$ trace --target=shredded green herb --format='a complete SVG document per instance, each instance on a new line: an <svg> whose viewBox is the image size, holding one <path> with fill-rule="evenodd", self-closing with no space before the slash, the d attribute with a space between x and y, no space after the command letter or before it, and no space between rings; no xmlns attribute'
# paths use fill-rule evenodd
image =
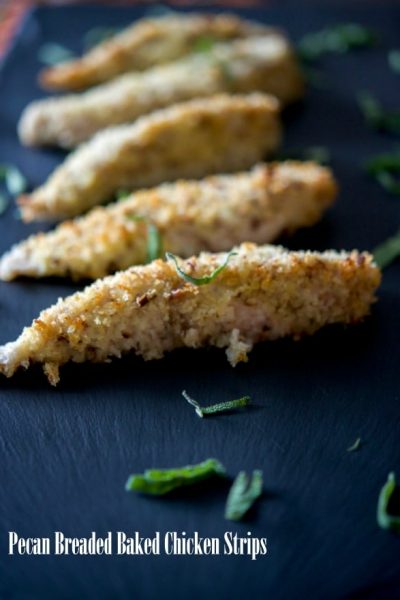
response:
<svg viewBox="0 0 400 600"><path fill-rule="evenodd" d="M0 193L0 216L4 214L6 211L9 205L9 198L7 198L4 194Z"/></svg>
<svg viewBox="0 0 400 600"><path fill-rule="evenodd" d="M194 484L206 479L216 476L224 476L226 471L222 464L218 460L210 458L196 465L189 465L184 467L171 469L150 469L145 471L144 474L134 474L130 476L126 484L126 491L134 491L146 494L155 495L163 495L168 493L175 489Z"/></svg>
<svg viewBox="0 0 400 600"><path fill-rule="evenodd" d="M86 51L103 42L109 39L114 36L122 30L116 27L94 27L86 32L83 39L83 44Z"/></svg>
<svg viewBox="0 0 400 600"><path fill-rule="evenodd" d="M202 53L211 51L214 47L217 41L215 37L211 36L205 36L200 36L196 38L194 42L192 47L192 51Z"/></svg>
<svg viewBox="0 0 400 600"><path fill-rule="evenodd" d="M378 155L366 163L366 169L369 174L376 179L386 191L396 195L400 195L400 182L395 175L400 175L400 152L395 153Z"/></svg>
<svg viewBox="0 0 400 600"><path fill-rule="evenodd" d="M375 262L378 266L382 269L388 266L396 259L400 256L400 229L395 235L389 238L384 242L378 246L373 250L373 254Z"/></svg>
<svg viewBox="0 0 400 600"><path fill-rule="evenodd" d="M301 39L298 45L298 52L301 58L306 61L316 60L326 53L345 53L353 49L374 46L377 40L376 34L370 29L358 24L352 23L340 24L331 27L325 28L319 31L307 34Z"/></svg>
<svg viewBox="0 0 400 600"><path fill-rule="evenodd" d="M391 50L388 54L388 59L389 65L392 69L396 73L400 74L400 50L395 49L397 50Z"/></svg>
<svg viewBox="0 0 400 600"><path fill-rule="evenodd" d="M316 162L320 164L328 164L331 159L330 152L328 148L321 146L311 146L306 148L300 149L296 149L280 152L275 158L280 161L285 160L308 160Z"/></svg>
<svg viewBox="0 0 400 600"><path fill-rule="evenodd" d="M241 519L251 507L257 498L261 496L263 483L262 471L258 470L254 470L251 479L248 476L244 471L239 472L230 489L227 499L225 510L225 519L237 521Z"/></svg>
<svg viewBox="0 0 400 600"><path fill-rule="evenodd" d="M116 193L116 200L118 201L126 199L130 194L131 193L129 190L123 189L119 189Z"/></svg>
<svg viewBox="0 0 400 600"><path fill-rule="evenodd" d="M4 164L0 166L0 180L4 180L7 190L9 194L14 196L18 195L22 193L26 190L27 186L27 180L21 172L16 166Z"/></svg>
<svg viewBox="0 0 400 600"><path fill-rule="evenodd" d="M359 450L359 449L361 445L361 438L357 438L353 444L349 447L347 448L347 452L353 452Z"/></svg>
<svg viewBox="0 0 400 600"><path fill-rule="evenodd" d="M379 526L384 529L393 531L400 534L400 515L393 515L387 510L391 499L396 488L396 481L394 471L388 474L388 478L381 490L379 496L377 508L377 521Z"/></svg>
<svg viewBox="0 0 400 600"><path fill-rule="evenodd" d="M49 42L41 46L38 52L38 57L39 61L46 65L51 66L76 58L76 54L67 48L57 43L53 43Z"/></svg>
<svg viewBox="0 0 400 600"><path fill-rule="evenodd" d="M400 111L389 111L384 109L379 101L371 94L367 92L361 92L358 96L358 102L366 121L372 128L379 130L397 134L400 133Z"/></svg>
<svg viewBox="0 0 400 600"><path fill-rule="evenodd" d="M146 224L147 232L147 262L149 263L156 259L161 257L162 253L162 241L161 236L157 227L152 223L147 220L146 217L139 215L129 215L128 219L129 218L135 221L141 221Z"/></svg>
<svg viewBox="0 0 400 600"><path fill-rule="evenodd" d="M245 396L241 398L225 402L219 403L209 406L205 407L200 405L197 401L190 397L185 390L181 392L186 401L193 406L197 415L202 418L208 415L212 415L233 410L247 406L251 400L250 396Z"/></svg>
<svg viewBox="0 0 400 600"><path fill-rule="evenodd" d="M238 254L234 251L230 251L227 256L224 262L218 267L209 275L198 278L192 276L184 272L179 266L176 256L170 252L166 252L166 259L174 262L177 273L186 281L195 285L199 286L208 284L212 282L227 265L231 257Z"/></svg>

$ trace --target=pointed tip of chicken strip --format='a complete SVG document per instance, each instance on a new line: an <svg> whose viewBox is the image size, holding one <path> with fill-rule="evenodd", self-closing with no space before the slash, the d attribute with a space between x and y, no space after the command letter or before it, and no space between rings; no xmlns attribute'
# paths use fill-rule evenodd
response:
<svg viewBox="0 0 400 600"><path fill-rule="evenodd" d="M255 343L290 336L296 339L315 332L326 325L339 323L348 324L359 322L368 314L380 281L380 272L369 253L349 252L290 252L281 247L242 243L235 251L227 265L211 283L199 286L183 280L172 262L155 261L144 267L135 267L98 281L43 311L30 327L26 327L16 341L0 348L0 372L10 378L19 367L27 368L32 362L41 364L50 382L55 385L59 379L59 367L68 362L103 362L130 352L141 356L146 360L159 359L167 352L180 347L197 348L203 346L226 348L228 359L233 366L247 359L247 354ZM211 273L226 260L226 254L203 253L186 260L179 260L180 269L192 277L200 278Z"/></svg>
<svg viewBox="0 0 400 600"><path fill-rule="evenodd" d="M77 148L50 176L46 182L31 194L22 196L18 200L21 210L22 219L26 222L34 220L58 220L78 215L92 207L110 200L119 189L139 189L182 178L199 178L212 173L237 171L251 166L276 149L281 139L281 127L279 117L279 102L272 96L260 93L238 95L220 94L206 98L187 101L154 112L139 118L134 124L111 127L99 132L88 142Z"/></svg>
<svg viewBox="0 0 400 600"><path fill-rule="evenodd" d="M164 250L185 257L207 250L214 252L227 250L244 240L260 243L270 243L283 233L314 225L334 200L337 192L337 185L330 169L311 162L286 161L281 163L258 164L249 171L227 175L210 176L198 181L181 181L138 192L114 204L96 208L83 217L62 223L52 232L35 234L17 244L0 259L0 279L9 281L19 276L39 277L54 276L81 279L95 279L136 264L141 264L147 261L147 222L131 219L139 215L157 228Z"/></svg>
<svg viewBox="0 0 400 600"><path fill-rule="evenodd" d="M107 81L122 73L130 71L142 71L156 65L175 60L193 51L200 40L227 40L258 35L278 34L276 30L261 24L244 20L233 14L175 14L149 19L141 19L111 38L97 45L80 58L62 63L53 67L42 69L39 75L39 81L42 86L51 90L80 90Z"/></svg>

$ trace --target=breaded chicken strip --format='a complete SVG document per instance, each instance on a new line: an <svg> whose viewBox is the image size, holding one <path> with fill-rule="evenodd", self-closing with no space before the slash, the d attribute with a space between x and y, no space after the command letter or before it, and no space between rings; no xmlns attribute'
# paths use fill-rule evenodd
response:
<svg viewBox="0 0 400 600"><path fill-rule="evenodd" d="M313 333L327 324L357 322L367 315L380 279L380 271L373 263L371 254L355 252L290 252L280 247L256 245L245 243L237 248L227 265L212 282L201 286L186 282L178 272L173 262L155 261L145 266L131 268L96 282L82 291L64 299L41 313L17 340L0 348L0 371L10 378L19 367L28 368L31 363L40 363L53 386L59 381L59 367L68 362L102 362L132 351L147 360L161 358L165 352L181 347L197 348L201 346L226 347L229 362L233 365L245 360L254 343L289 336L296 338ZM203 253L180 263L181 271L194 277L204 277L226 260L226 255Z"/></svg>
<svg viewBox="0 0 400 600"><path fill-rule="evenodd" d="M85 93L34 101L26 108L19 123L19 137L25 145L59 145L65 147L73 147L93 136L98 131L112 125L131 122L142 115L174 103L224 92L241 93L260 91L273 94L284 104L299 98L303 91L303 81L295 58L285 39L280 36L269 36L262 38L253 38L215 45L210 51L191 55L177 62L154 68L144 72L125 75Z"/></svg>
<svg viewBox="0 0 400 600"><path fill-rule="evenodd" d="M108 200L121 188L138 189L181 178L197 178L217 172L229 172L249 167L276 148L280 140L280 128L277 99L257 93L243 96L220 95L179 104L155 112L140 118L132 125L122 125L104 130L67 157L64 163L54 171L45 184L32 193L19 198L23 220L58 219L74 216Z"/></svg>
<svg viewBox="0 0 400 600"><path fill-rule="evenodd" d="M200 181L182 181L135 193L125 200L108 206L94 209L85 216L59 225L53 232L36 234L16 245L0 261L0 279L9 280L21 275L37 277L52 276L69 276L75 279L88 278L95 279L132 265L147 262L148 223L156 225L164 250L186 257L204 250L224 251L245 240L261 243L271 242L284 231L291 232L301 227L313 225L332 202L336 194L336 185L330 170L311 162L304 163L287 161L283 163L260 164L248 172L231 175L212 176ZM133 220L139 216L145 220Z"/></svg>
<svg viewBox="0 0 400 600"><path fill-rule="evenodd" d="M234 15L228 14L213 15L209 14L174 14L157 18L139 20L110 39L97 45L79 59L66 62L62 64L42 70L39 77L41 83L44 87L55 90L79 90L101 83L128 71L143 71L153 66L175 60L205 45L218 41L260 35L283 36L278 31L257 23L246 21Z"/></svg>

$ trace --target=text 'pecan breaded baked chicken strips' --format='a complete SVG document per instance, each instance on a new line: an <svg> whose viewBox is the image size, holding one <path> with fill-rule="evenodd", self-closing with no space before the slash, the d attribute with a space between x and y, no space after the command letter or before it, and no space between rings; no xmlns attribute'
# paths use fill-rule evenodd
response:
<svg viewBox="0 0 400 600"><path fill-rule="evenodd" d="M271 242L283 232L291 232L301 227L310 226L319 220L323 212L334 200L337 187L330 170L311 162L286 161L282 163L260 164L250 171L231 175L211 176L199 181L181 181L138 192L120 202L104 207L95 208L85 216L59 225L53 232L36 234L16 245L0 261L0 278L10 280L21 275L37 277L52 276L70 276L75 279L86 278L95 279L136 264L141 264L147 261L148 227L150 223L157 228L164 250L186 257L204 250L216 252L226 250L245 240L260 243Z"/></svg>
<svg viewBox="0 0 400 600"><path fill-rule="evenodd" d="M275 30L260 24L247 21L231 14L174 14L157 18L140 20L108 40L97 45L79 59L66 62L62 64L42 70L39 78L42 86L56 90L79 90L101 83L125 72L145 70L155 65L173 61L195 50L199 46L213 42L247 37L255 35L266 35L283 36Z"/></svg>
<svg viewBox="0 0 400 600"><path fill-rule="evenodd" d="M303 91L303 81L293 53L285 39L280 36L267 36L263 38L252 38L216 45L210 51L190 55L182 60L143 72L125 75L85 93L41 100L31 103L24 111L19 124L19 135L22 142L28 145L57 145L68 148L73 147L93 136L98 131L112 125L132 122L140 116L168 105L198 97L205 97L224 92L243 93L259 91L275 95L283 105L299 98Z"/></svg>
<svg viewBox="0 0 400 600"><path fill-rule="evenodd" d="M233 366L245 360L254 343L289 336L296 338L313 333L327 324L357 322L368 314L381 275L370 254L355 252L290 252L280 247L244 243L236 249L229 262L209 284L198 286L183 279L172 262L157 260L145 266L131 268L101 280L44 310L30 327L25 328L18 339L0 348L0 371L10 378L19 367L28 368L31 363L40 363L51 383L55 385L59 380L59 367L68 362L102 362L132 351L147 360L160 358L168 351L181 347L195 348L205 346L226 347L228 359ZM180 262L180 269L193 277L204 277L226 260L226 254L203 254Z"/></svg>
<svg viewBox="0 0 400 600"><path fill-rule="evenodd" d="M96 205L111 199L119 189L138 189L181 178L197 178L220 172L231 172L250 167L276 148L279 143L281 134L278 100L265 94L255 93L247 95L219 95L174 105L139 118L134 124L116 126L102 131L67 157L63 164L54 171L45 184L29 195L20 196L19 200L23 221L45 219L55 220L77 215Z"/></svg>

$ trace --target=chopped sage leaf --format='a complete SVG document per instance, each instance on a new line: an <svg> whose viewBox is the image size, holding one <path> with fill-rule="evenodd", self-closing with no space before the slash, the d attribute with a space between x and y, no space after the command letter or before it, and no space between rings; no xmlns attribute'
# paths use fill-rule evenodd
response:
<svg viewBox="0 0 400 600"><path fill-rule="evenodd" d="M58 64L75 58L77 56L72 51L65 47L57 43L53 43L49 42L41 46L38 53L38 58L40 62L49 66L57 65Z"/></svg>
<svg viewBox="0 0 400 600"><path fill-rule="evenodd" d="M26 190L27 186L27 180L18 168L12 165L2 165L1 171L9 194L14 196L18 195L22 193Z"/></svg>
<svg viewBox="0 0 400 600"><path fill-rule="evenodd" d="M244 471L239 472L230 489L227 499L225 510L225 519L237 521L241 519L248 511L256 500L262 493L263 480L262 475L262 471L258 470L254 470L251 479L249 477Z"/></svg>
<svg viewBox="0 0 400 600"><path fill-rule="evenodd" d="M376 36L373 31L361 25L352 23L340 24L307 34L301 39L298 45L298 53L303 60L307 61L311 61L319 58L326 53L345 53L352 49L372 46L376 44Z"/></svg>
<svg viewBox="0 0 400 600"><path fill-rule="evenodd" d="M126 199L130 194L130 191L125 189L121 189L116 192L116 200L118 201Z"/></svg>
<svg viewBox="0 0 400 600"><path fill-rule="evenodd" d="M130 476L126 484L126 491L134 491L146 494L155 495L164 495L176 489L189 485L195 484L203 480L216 476L225 476L225 469L221 463L215 459L209 459L196 465L189 465L181 468L165 469L150 469L145 471L144 474L134 474Z"/></svg>
<svg viewBox="0 0 400 600"><path fill-rule="evenodd" d="M388 60L389 64L393 71L399 74L400 74L400 50L395 49L397 50L391 50L388 55Z"/></svg>
<svg viewBox="0 0 400 600"><path fill-rule="evenodd" d="M347 452L352 452L356 451L360 448L361 444L361 438L357 438L353 444L351 446L347 448Z"/></svg>
<svg viewBox="0 0 400 600"><path fill-rule="evenodd" d="M377 510L377 521L379 526L384 529L393 531L400 534L400 514L396 515L393 514L388 511L388 507L391 499L396 488L396 481L394 471L388 474L388 478L381 490L379 496Z"/></svg>
<svg viewBox="0 0 400 600"><path fill-rule="evenodd" d="M380 103L374 96L367 92L363 92L358 95L358 102L366 121L372 128L397 134L400 133L400 111L389 111L384 109Z"/></svg>
<svg viewBox="0 0 400 600"><path fill-rule="evenodd" d="M208 415L212 415L233 410L247 406L250 402L251 399L250 396L245 396L241 398L225 402L219 403L209 406L205 407L200 405L197 401L190 397L185 390L181 392L183 396L194 408L197 415L202 418Z"/></svg>
<svg viewBox="0 0 400 600"><path fill-rule="evenodd" d="M103 42L109 39L114 36L122 30L116 27L94 27L86 32L84 36L83 41L84 47L86 51Z"/></svg>
<svg viewBox="0 0 400 600"><path fill-rule="evenodd" d="M382 269L390 265L394 260L400 256L400 229L395 235L389 238L384 242L375 248L372 253L374 257L375 263Z"/></svg>
<svg viewBox="0 0 400 600"><path fill-rule="evenodd" d="M366 163L366 171L379 182L385 190L393 194L400 195L400 182L396 176L400 174L400 152L390 154L383 154L375 157Z"/></svg>
<svg viewBox="0 0 400 600"><path fill-rule="evenodd" d="M152 223L147 220L146 217L139 215L129 215L129 218L135 221L141 221L146 224L147 232L147 262L149 263L156 259L161 257L162 253L162 241L161 236L157 227Z"/></svg>
<svg viewBox="0 0 400 600"><path fill-rule="evenodd" d="M198 278L192 276L184 272L179 266L176 256L170 252L166 252L166 260L174 262L177 273L186 281L195 285L199 286L208 284L212 282L227 265L231 257L237 255L237 253L231 250L228 254L224 262L218 267L209 275Z"/></svg>
<svg viewBox="0 0 400 600"><path fill-rule="evenodd" d="M2 216L6 211L10 203L9 198L7 198L5 194L0 193L0 216Z"/></svg>

